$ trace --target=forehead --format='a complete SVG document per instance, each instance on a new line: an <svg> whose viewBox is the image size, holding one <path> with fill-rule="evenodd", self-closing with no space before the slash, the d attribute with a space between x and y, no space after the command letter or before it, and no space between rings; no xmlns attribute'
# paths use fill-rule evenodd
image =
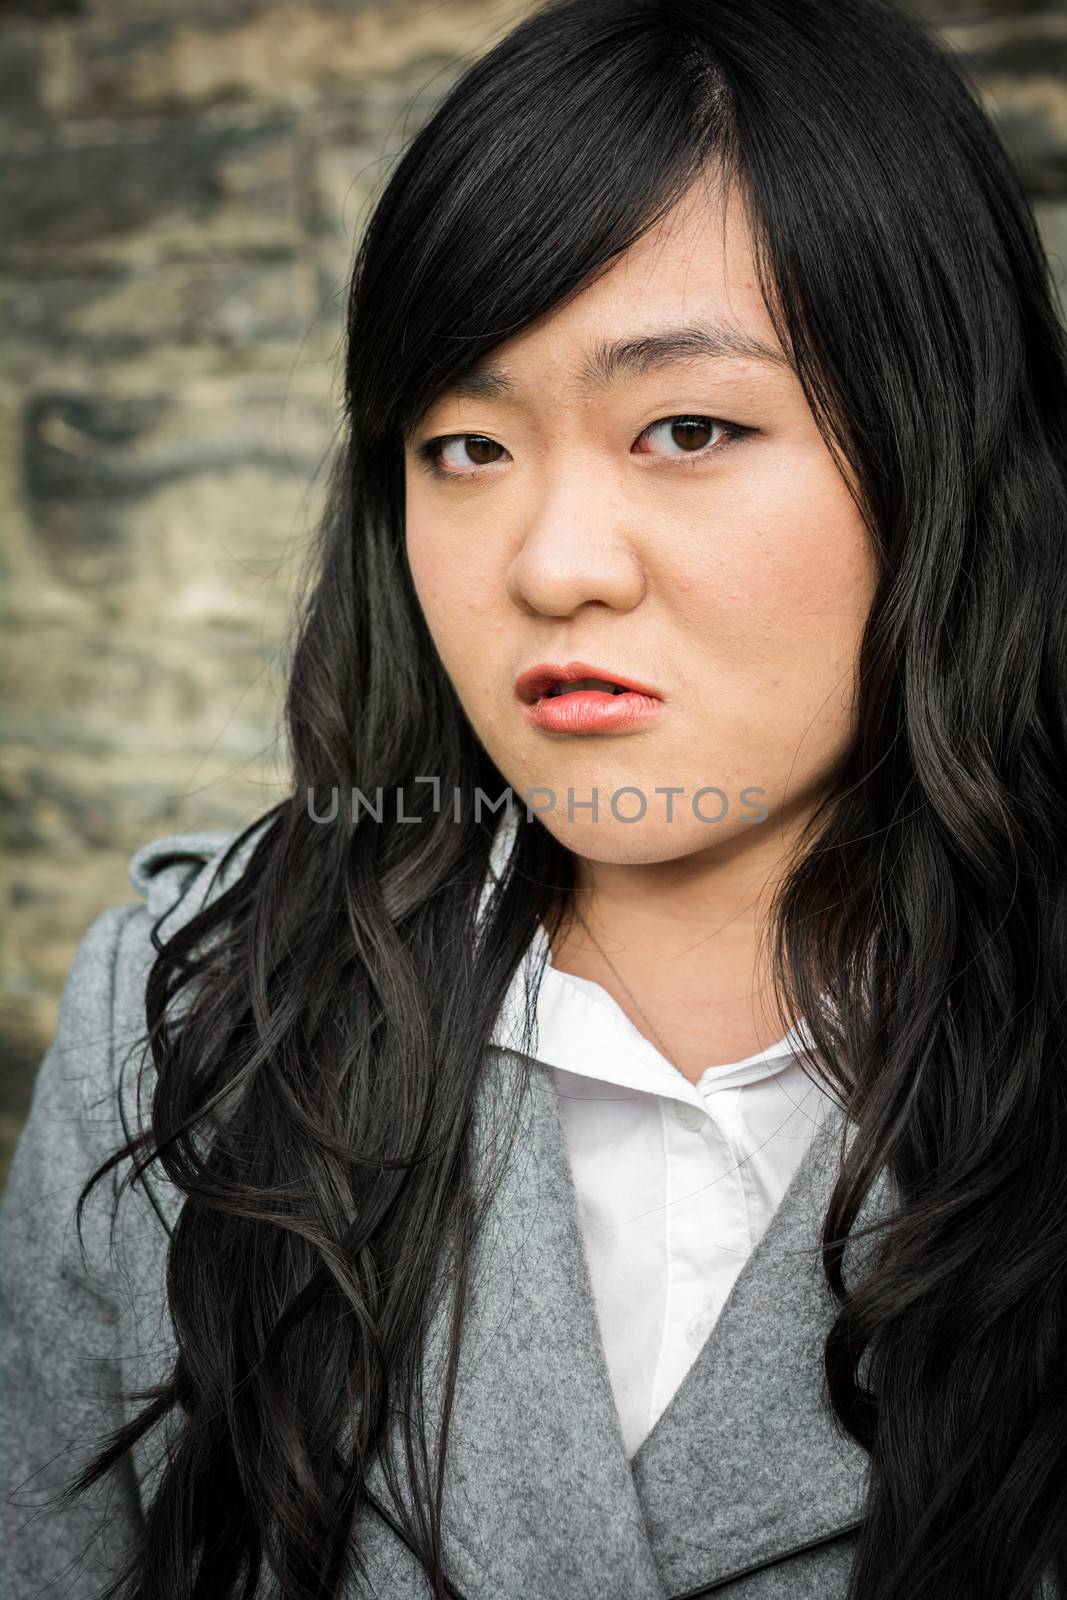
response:
<svg viewBox="0 0 1067 1600"><path fill-rule="evenodd" d="M542 387L546 372L593 396L668 365L684 361L747 361L767 369L792 370L791 357L781 346L758 285L747 220L735 190L724 195L719 185L699 180L669 213L577 294L454 378L439 398L510 400L533 379Z"/></svg>

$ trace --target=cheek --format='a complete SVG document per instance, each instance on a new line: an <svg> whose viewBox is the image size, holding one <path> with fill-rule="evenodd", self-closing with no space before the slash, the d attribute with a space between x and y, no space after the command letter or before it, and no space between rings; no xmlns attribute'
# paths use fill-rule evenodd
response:
<svg viewBox="0 0 1067 1600"><path fill-rule="evenodd" d="M798 657L829 655L858 639L873 596L876 568L867 530L844 482L822 445L777 452L761 470L741 477L724 493L706 527L690 529L678 567L677 589L693 623L702 630L711 647L783 670Z"/></svg>
<svg viewBox="0 0 1067 1600"><path fill-rule="evenodd" d="M419 486L408 484L405 511L405 539L407 558L416 592L429 620L436 615L447 626L446 611L455 610L461 616L483 617L491 610L499 575L493 570L491 541L478 536L476 518L468 514L460 518L424 504Z"/></svg>
<svg viewBox="0 0 1067 1600"><path fill-rule="evenodd" d="M438 520L420 514L410 495L405 526L405 540L407 559L417 597L432 635L440 648L453 633L462 632L464 616L476 609L479 588L465 568L470 549L457 544L440 525Z"/></svg>
<svg viewBox="0 0 1067 1600"><path fill-rule="evenodd" d="M488 691L486 640L501 638L505 625L497 595L499 580L492 574L477 541L441 524L440 518L419 515L416 497L409 497L406 519L406 553L416 595L441 662L462 704L477 725L485 721L484 701Z"/></svg>
<svg viewBox="0 0 1067 1600"><path fill-rule="evenodd" d="M717 500L714 518L685 539L687 559L676 566L674 588L681 631L689 642L687 678L695 699L708 708L700 720L716 729L725 765L745 782L804 784L840 747L850 725L854 664L876 583L876 566L867 531L846 486L824 449L779 453L774 469L748 475Z"/></svg>

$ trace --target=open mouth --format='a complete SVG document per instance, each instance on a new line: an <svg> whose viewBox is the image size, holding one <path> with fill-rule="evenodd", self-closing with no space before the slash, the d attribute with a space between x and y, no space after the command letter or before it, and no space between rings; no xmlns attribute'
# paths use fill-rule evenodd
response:
<svg viewBox="0 0 1067 1600"><path fill-rule="evenodd" d="M664 712L663 696L656 690L640 682L594 664L574 661L565 664L543 663L520 674L514 685L515 697L527 722L542 733L565 738L621 735L647 726Z"/></svg>
<svg viewBox="0 0 1067 1600"><path fill-rule="evenodd" d="M557 697L583 690L593 690L615 695L621 695L629 692L622 685L601 679L589 678L566 683L558 683L549 689L548 694L549 698Z"/></svg>
<svg viewBox="0 0 1067 1600"><path fill-rule="evenodd" d="M515 683L515 695L524 705L531 706L543 699L554 699L577 693L592 693L611 697L636 696L659 700L663 698L659 691L626 676L594 667L584 662L571 662L566 664L543 663L520 674Z"/></svg>

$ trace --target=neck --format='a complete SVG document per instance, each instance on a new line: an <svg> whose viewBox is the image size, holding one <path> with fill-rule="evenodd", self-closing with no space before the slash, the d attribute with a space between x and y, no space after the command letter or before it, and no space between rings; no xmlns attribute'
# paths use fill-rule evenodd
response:
<svg viewBox="0 0 1067 1600"><path fill-rule="evenodd" d="M779 1015L765 942L769 908L806 815L787 827L777 820L742 833L712 849L665 862L634 864L603 863L582 858L577 862L575 908L552 945L552 964L560 970L598 982L610 993L635 1027L694 1084L709 1067L734 1063L779 1041L792 1020Z"/></svg>

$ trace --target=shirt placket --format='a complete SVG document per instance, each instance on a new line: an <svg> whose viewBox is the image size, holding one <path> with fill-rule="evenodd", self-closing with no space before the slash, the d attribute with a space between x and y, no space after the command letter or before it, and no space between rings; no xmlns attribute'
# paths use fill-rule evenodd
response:
<svg viewBox="0 0 1067 1600"><path fill-rule="evenodd" d="M650 1429L665 1408L717 1320L730 1287L751 1248L748 1207L729 1114L740 1091L735 1088L707 1096L705 1110L689 1102L659 1097L665 1164L665 1196L664 1245L666 1256L666 1286L662 1338L650 1396Z"/></svg>

